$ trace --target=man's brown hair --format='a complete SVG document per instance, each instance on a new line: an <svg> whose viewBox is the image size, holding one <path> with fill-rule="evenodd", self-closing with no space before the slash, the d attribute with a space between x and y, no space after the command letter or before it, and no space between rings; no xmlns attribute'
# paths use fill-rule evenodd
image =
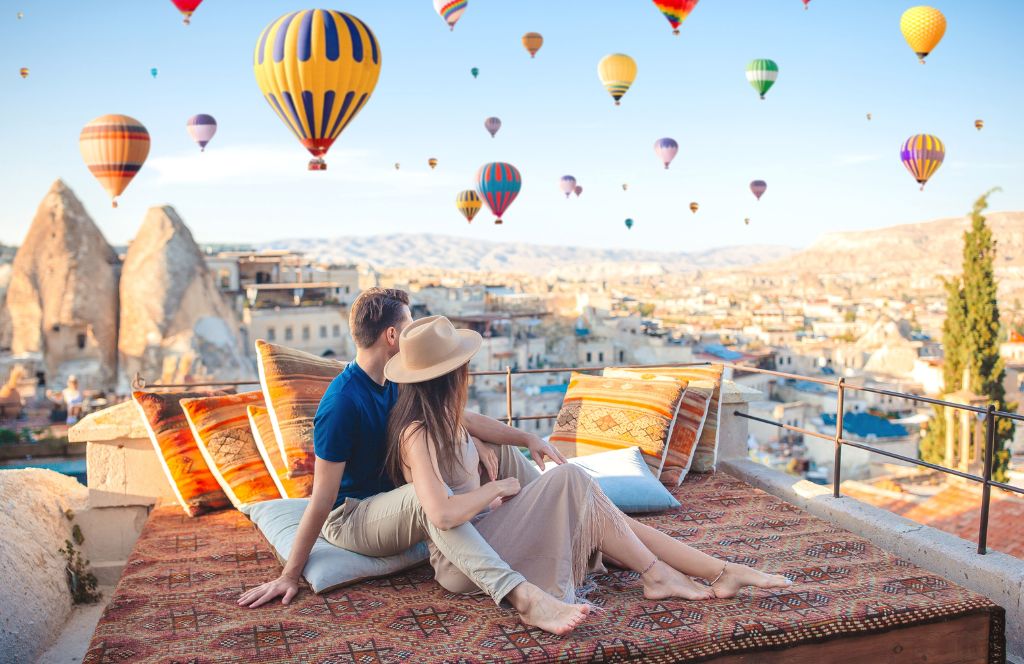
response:
<svg viewBox="0 0 1024 664"><path fill-rule="evenodd" d="M350 329L357 348L368 348L374 344L382 332L389 327L395 326L403 319L403 308L409 306L409 297L406 292L398 289L387 289L374 287L364 291L356 298L351 307L349 321Z"/></svg>

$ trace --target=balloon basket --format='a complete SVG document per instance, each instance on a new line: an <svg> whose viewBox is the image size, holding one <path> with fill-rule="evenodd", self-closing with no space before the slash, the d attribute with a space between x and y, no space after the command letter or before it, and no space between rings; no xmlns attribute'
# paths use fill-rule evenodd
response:
<svg viewBox="0 0 1024 664"><path fill-rule="evenodd" d="M619 100L615 100L615 106L620 106L621 104Z"/></svg>
<svg viewBox="0 0 1024 664"><path fill-rule="evenodd" d="M183 24L186 26L190 25L190 19L189 17L185 17L183 20Z"/></svg>
<svg viewBox="0 0 1024 664"><path fill-rule="evenodd" d="M680 32L678 28L673 30L673 35L675 36L679 36L680 34Z"/></svg>
<svg viewBox="0 0 1024 664"><path fill-rule="evenodd" d="M503 220L501 218L497 218L494 223L496 225L501 225L503 224Z"/></svg>
<svg viewBox="0 0 1024 664"><path fill-rule="evenodd" d="M308 165L308 170L313 171L323 171L327 170L327 164L323 159L319 158L311 159Z"/></svg>
<svg viewBox="0 0 1024 664"><path fill-rule="evenodd" d="M118 203L116 200L112 199L111 204L112 208L114 208L114 209L118 208Z"/></svg>

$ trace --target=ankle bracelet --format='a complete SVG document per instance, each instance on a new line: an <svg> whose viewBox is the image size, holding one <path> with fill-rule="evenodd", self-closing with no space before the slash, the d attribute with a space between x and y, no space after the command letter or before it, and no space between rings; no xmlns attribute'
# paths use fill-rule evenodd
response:
<svg viewBox="0 0 1024 664"><path fill-rule="evenodd" d="M729 563L727 561L723 566L722 570L709 585L712 586L723 576L726 570Z"/></svg>
<svg viewBox="0 0 1024 664"><path fill-rule="evenodd" d="M640 572L640 576L642 576L649 572L659 560L656 556L653 561L642 571Z"/></svg>

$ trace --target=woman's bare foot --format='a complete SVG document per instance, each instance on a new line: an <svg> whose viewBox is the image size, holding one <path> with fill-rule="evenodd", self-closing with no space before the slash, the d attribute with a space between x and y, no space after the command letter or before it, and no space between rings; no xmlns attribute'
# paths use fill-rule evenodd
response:
<svg viewBox="0 0 1024 664"><path fill-rule="evenodd" d="M699 600L710 599L715 596L711 589L695 582L691 578L662 562L658 561L653 567L641 576L643 582L645 599L656 600L671 598L680 598L690 600Z"/></svg>
<svg viewBox="0 0 1024 664"><path fill-rule="evenodd" d="M792 581L784 576L766 573L746 566L732 563L726 563L724 572L711 588L716 598L730 598L735 596L741 587L752 586L760 588L782 588L792 585Z"/></svg>
<svg viewBox="0 0 1024 664"><path fill-rule="evenodd" d="M568 604L555 598L529 582L522 582L508 596L509 601L518 612L521 620L525 624L559 636L565 635L573 631L589 615L591 606L584 604Z"/></svg>

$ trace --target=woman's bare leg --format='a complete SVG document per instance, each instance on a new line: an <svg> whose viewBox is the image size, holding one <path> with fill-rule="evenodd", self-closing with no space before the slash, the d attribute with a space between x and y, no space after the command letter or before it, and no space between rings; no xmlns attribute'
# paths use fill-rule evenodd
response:
<svg viewBox="0 0 1024 664"><path fill-rule="evenodd" d="M674 569L684 574L700 577L711 581L718 579L712 588L716 597L722 598L735 596L740 588L747 586L753 586L761 588L779 588L789 586L792 582L784 576L765 573L743 565L729 563L719 560L681 542L656 529L626 517L631 530L648 550Z"/></svg>

